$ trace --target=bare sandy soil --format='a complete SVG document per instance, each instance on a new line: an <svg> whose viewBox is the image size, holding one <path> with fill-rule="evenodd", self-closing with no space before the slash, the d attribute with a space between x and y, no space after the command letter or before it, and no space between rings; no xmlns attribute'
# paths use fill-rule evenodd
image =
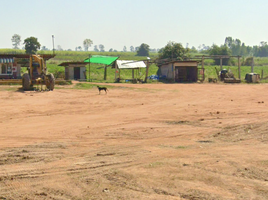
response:
<svg viewBox="0 0 268 200"><path fill-rule="evenodd" d="M188 200L219 199L263 200L268 198L268 84L259 85L195 84L109 84L115 86L107 93L98 94L97 88L86 90L76 90L66 86L51 92L17 91L14 87L0 86L0 199L55 199L59 200L70 199L184 199Z"/></svg>

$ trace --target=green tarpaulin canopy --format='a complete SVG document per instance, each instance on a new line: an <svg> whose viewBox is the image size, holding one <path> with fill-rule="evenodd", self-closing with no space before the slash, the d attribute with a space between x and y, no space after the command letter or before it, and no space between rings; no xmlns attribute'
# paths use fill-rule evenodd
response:
<svg viewBox="0 0 268 200"><path fill-rule="evenodd" d="M85 63L91 63L102 64L109 65L113 63L114 61L118 59L118 57L105 56L93 55L93 56L84 60Z"/></svg>

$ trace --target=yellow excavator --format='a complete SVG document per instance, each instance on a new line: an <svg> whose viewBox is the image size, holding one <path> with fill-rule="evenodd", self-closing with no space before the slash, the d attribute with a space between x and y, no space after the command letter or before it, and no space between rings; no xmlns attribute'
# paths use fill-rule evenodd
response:
<svg viewBox="0 0 268 200"><path fill-rule="evenodd" d="M54 75L50 73L47 73L47 70L45 62L43 57L39 55L30 55L29 62L28 73L23 74L22 79L22 86L24 90L29 90L33 88L34 84L40 84L41 86L41 91L42 89L42 85L46 85L47 90L53 91L54 90L55 80Z"/></svg>

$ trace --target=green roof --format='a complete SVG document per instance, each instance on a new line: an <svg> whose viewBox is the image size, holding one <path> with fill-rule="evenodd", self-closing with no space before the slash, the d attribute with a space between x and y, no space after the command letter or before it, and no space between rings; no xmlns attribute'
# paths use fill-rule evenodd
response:
<svg viewBox="0 0 268 200"><path fill-rule="evenodd" d="M85 63L92 63L101 64L110 65L120 57L103 56L97 55L93 55L93 56L84 60Z"/></svg>

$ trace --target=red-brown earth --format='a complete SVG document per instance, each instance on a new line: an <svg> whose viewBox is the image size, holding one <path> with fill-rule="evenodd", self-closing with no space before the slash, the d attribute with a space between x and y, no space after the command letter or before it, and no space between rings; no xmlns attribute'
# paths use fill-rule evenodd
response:
<svg viewBox="0 0 268 200"><path fill-rule="evenodd" d="M99 96L97 88L80 90L67 86L56 88L53 92L17 91L18 86L0 86L0 199L106 199L184 199L188 200L207 199L241 199L264 200L268 198L268 84L152 84L105 84L110 86L107 96L104 92Z"/></svg>

